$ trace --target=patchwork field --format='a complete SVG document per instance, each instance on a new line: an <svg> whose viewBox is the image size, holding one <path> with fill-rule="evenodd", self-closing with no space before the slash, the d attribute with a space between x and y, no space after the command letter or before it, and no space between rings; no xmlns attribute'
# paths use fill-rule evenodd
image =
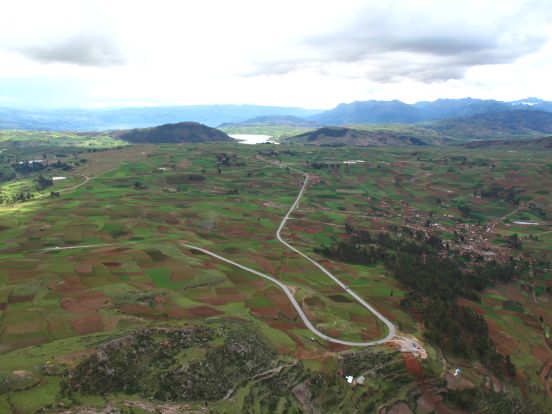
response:
<svg viewBox="0 0 552 414"><path fill-rule="evenodd" d="M387 331L378 319L314 266L276 240L275 231L297 195L304 177L293 169L308 172L311 182L281 235L291 244L314 258L396 325L401 333L423 338L424 322L400 306L408 291L380 264L366 266L330 261L313 250L346 237L347 226L386 233L396 230L437 234L444 240L458 240L458 249L498 258L526 254L534 266L511 284L487 289L480 303L461 298L464 304L484 316L498 351L511 357L519 372L513 383L525 397L546 404L551 356L548 337L552 319L550 256L552 249L552 171L548 153L434 148L413 151L376 148L317 148L295 145L147 145L125 146L88 142L102 148L92 152L65 142L44 155L52 166L59 158L70 165L61 181L39 191L35 187L38 174L58 175L57 170L39 170L0 183L1 194L35 193L26 201L6 201L0 207L0 377L12 378L15 371L27 371L51 405L58 400L59 379L32 370L45 364L71 368L99 344L139 328L159 326L177 327L227 320L243 321L256 328L286 361L299 360L309 369L339 375L339 388L346 383L333 357L348 348L312 336L280 288L266 280L182 245L200 246L240 264L272 276L289 287L312 323L324 334L347 341L368 341L383 337ZM394 361L412 377L404 381L403 398L411 395L416 377L462 366L472 385L489 375L481 366L450 358L445 366L439 352L427 344L430 357L422 369L409 359ZM16 139L7 142L6 134L0 141L4 154L31 159L45 152L43 146L19 151ZM21 390L13 387L1 395L0 406L20 407ZM246 397L264 392L250 381L234 395L244 406ZM517 233L523 246L512 253L509 236ZM384 404L390 395L380 390L384 380L376 379ZM431 393L423 388L418 393L431 401ZM232 409L225 403L219 403L220 412ZM36 407L22 407L19 412L34 412ZM392 352L386 345L372 352ZM362 387L357 385L354 398L360 398ZM82 404L93 404L83 396Z"/></svg>

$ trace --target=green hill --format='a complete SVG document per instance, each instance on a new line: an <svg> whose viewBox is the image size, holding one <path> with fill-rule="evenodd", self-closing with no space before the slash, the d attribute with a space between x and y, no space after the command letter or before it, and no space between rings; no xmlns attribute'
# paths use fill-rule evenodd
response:
<svg viewBox="0 0 552 414"><path fill-rule="evenodd" d="M356 146L415 146L438 145L444 144L448 141L439 134L432 131L419 128L419 131L412 131L407 128L403 129L390 127L386 128L370 128L367 126L360 126L356 128L342 127L324 127L288 138L292 142L303 143L315 145L330 146L343 146L347 145Z"/></svg>
<svg viewBox="0 0 552 414"><path fill-rule="evenodd" d="M133 143L205 143L210 142L233 141L233 139L223 132L213 128L194 122L183 122L174 124L167 124L155 127L129 130L125 131L119 131L113 134L118 138Z"/></svg>
<svg viewBox="0 0 552 414"><path fill-rule="evenodd" d="M514 139L546 136L552 134L552 113L542 111L524 110L517 110L475 115L470 117L445 120L436 123L431 126L434 130L452 138L464 140L495 139Z"/></svg>
<svg viewBox="0 0 552 414"><path fill-rule="evenodd" d="M490 148L513 149L552 149L552 137L544 137L546 138L532 139L500 140L482 140L472 141L461 144L461 146L468 148Z"/></svg>

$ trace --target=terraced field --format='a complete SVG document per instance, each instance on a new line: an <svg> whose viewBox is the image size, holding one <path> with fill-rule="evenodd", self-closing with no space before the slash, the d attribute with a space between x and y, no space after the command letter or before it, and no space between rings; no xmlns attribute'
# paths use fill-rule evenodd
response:
<svg viewBox="0 0 552 414"><path fill-rule="evenodd" d="M346 237L346 226L387 233L397 228L433 232L447 241L462 231L462 249L509 256L508 237L516 232L523 241L522 253L535 257L533 274L525 274L514 285L498 286L485 292L481 303L461 299L484 316L499 350L510 355L520 374L512 385L530 384L522 391L536 399L547 387L547 373L541 374L551 358L546 333L551 324L550 272L545 263L552 250L551 200L552 176L546 153L524 151L520 153L456 149L430 148L419 151L372 148L316 148L294 145L136 145L67 155L66 160L79 160L65 174L67 178L27 201L0 205L0 374L12 379L15 371L28 372L51 405L63 400L59 395L62 380L34 369L48 363L61 371L76 365L101 343L143 327L203 325L209 321L240 320L256 328L287 364L296 359L313 371L336 377L340 367L335 358L349 347L321 340L308 330L284 293L275 284L186 246L197 246L276 279L290 290L314 326L324 334L344 341L365 342L383 338L387 332L381 321L311 263L278 241L274 235L305 181L295 169L309 173L309 184L281 233L288 243L316 260L405 333L423 339L423 322L400 306L408 291L379 264L365 266L327 260L313 250ZM426 343L429 358L419 370L406 360L401 368L412 375L444 372L439 352ZM450 359L449 364L461 365L473 384L489 375L484 368L466 361ZM5 194L18 185L32 191L37 172L1 185ZM19 407L20 390L15 386L0 394L0 406ZM252 383L242 384L234 397L245 405L246 396L263 392ZM513 191L521 203L513 204L507 194L489 197L497 185ZM412 391L413 378L405 381L404 398ZM220 411L236 407L236 403L218 402ZM365 386L380 387L385 381L378 377ZM87 396L76 397L80 404L93 404ZM380 404L389 403L389 395L383 392ZM536 225L514 224L522 220L535 221ZM335 384L346 385L343 372ZM387 346L372 352L391 352ZM19 412L33 412L33 408L23 407ZM230 162L220 163L223 152ZM17 154L17 146L6 149ZM48 196L57 190L59 197Z"/></svg>

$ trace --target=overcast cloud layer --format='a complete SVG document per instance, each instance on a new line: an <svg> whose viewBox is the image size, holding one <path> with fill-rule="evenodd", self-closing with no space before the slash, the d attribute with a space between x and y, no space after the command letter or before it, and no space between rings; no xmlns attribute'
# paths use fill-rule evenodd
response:
<svg viewBox="0 0 552 414"><path fill-rule="evenodd" d="M552 87L546 79L552 71L552 2L547 0L428 1L420 0L357 1L353 0L327 1L254 0L152 1L40 1L21 0L2 4L3 23L0 27L0 106L89 106L236 103L287 105L323 108L354 100L381 99L400 99L408 102L441 98L475 97L503 99L517 99L532 95L552 100Z"/></svg>

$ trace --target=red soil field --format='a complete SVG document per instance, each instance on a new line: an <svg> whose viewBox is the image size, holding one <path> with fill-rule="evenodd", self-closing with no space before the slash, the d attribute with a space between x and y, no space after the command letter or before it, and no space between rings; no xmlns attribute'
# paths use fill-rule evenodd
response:
<svg viewBox="0 0 552 414"><path fill-rule="evenodd" d="M517 349L518 345L516 341L511 337L502 333L496 324L496 322L491 319L486 319L488 325L489 331L489 335L491 339L495 345L497 351L504 355L509 355Z"/></svg>
<svg viewBox="0 0 552 414"><path fill-rule="evenodd" d="M263 291L264 295L274 304L276 309L278 309L280 314L291 320L295 320L298 316L297 313L290 303L287 297L281 291L274 287L269 287Z"/></svg>
<svg viewBox="0 0 552 414"><path fill-rule="evenodd" d="M552 360L552 356L548 350L542 345L536 345L531 348L531 353L540 361L544 363Z"/></svg>
<svg viewBox="0 0 552 414"><path fill-rule="evenodd" d="M349 349L349 347L344 345L339 344L330 342L328 342L327 346L328 350L329 350L333 352L340 352Z"/></svg>
<svg viewBox="0 0 552 414"><path fill-rule="evenodd" d="M269 326L275 329L282 330L289 330L297 328L297 326L292 322L285 321L279 320L268 320L266 321L265 321ZM301 328L305 328L301 321L300 326Z"/></svg>
<svg viewBox="0 0 552 414"><path fill-rule="evenodd" d="M44 328L44 320L38 320L36 321L32 321L24 323L20 323L16 325L9 325L4 328L3 334L8 335L21 335L25 334L41 332Z"/></svg>
<svg viewBox="0 0 552 414"><path fill-rule="evenodd" d="M335 265L335 264L330 261L326 259L321 259L317 261L322 265L322 266L331 271L340 269L340 267Z"/></svg>
<svg viewBox="0 0 552 414"><path fill-rule="evenodd" d="M484 310L479 307L472 302L464 298L458 298L457 301L458 305L468 307L478 314L483 315L484 315Z"/></svg>
<svg viewBox="0 0 552 414"><path fill-rule="evenodd" d="M245 295L238 293L232 294L220 294L216 296L210 296L202 297L197 299L198 301L212 305L223 305L232 302L243 302L245 299Z"/></svg>
<svg viewBox="0 0 552 414"><path fill-rule="evenodd" d="M396 402L390 409L386 410L386 414L412 414L412 412L406 403L402 402Z"/></svg>
<svg viewBox="0 0 552 414"><path fill-rule="evenodd" d="M100 315L93 315L71 321L74 330L80 335L84 335L96 332L102 331L103 329L102 319Z"/></svg>
<svg viewBox="0 0 552 414"><path fill-rule="evenodd" d="M65 298L60 301L60 304L61 308L69 312L78 313L85 313L88 311L85 307L78 303L75 299L71 298Z"/></svg>
<svg viewBox="0 0 552 414"><path fill-rule="evenodd" d="M350 319L353 322L357 322L370 324L376 327L377 327L375 320L376 322L376 320L374 316L366 314L366 315L351 314ZM369 328L369 326L366 327Z"/></svg>
<svg viewBox="0 0 552 414"><path fill-rule="evenodd" d="M540 322L532 315L526 314L516 314L523 322L527 327L540 331L542 329L541 326Z"/></svg>
<svg viewBox="0 0 552 414"><path fill-rule="evenodd" d="M274 275L275 273L274 263L271 262L265 258L257 255L248 255L246 256L252 259L252 260L260 265L263 271L269 274Z"/></svg>
<svg viewBox="0 0 552 414"><path fill-rule="evenodd" d="M402 353L402 357L407 371L415 376L417 380L421 380L423 377L423 368L421 364L416 357L409 353Z"/></svg>
<svg viewBox="0 0 552 414"><path fill-rule="evenodd" d="M117 262L103 262L102 264L108 267L120 267L121 265L121 263Z"/></svg>
<svg viewBox="0 0 552 414"><path fill-rule="evenodd" d="M153 316L155 312L154 311L153 309L148 306L143 304L136 303L134 304L127 304L123 305L119 308L121 312L137 315L144 316Z"/></svg>
<svg viewBox="0 0 552 414"><path fill-rule="evenodd" d="M279 315L279 313L277 309L270 307L264 307L262 308L252 308L251 311L252 315L256 317L274 319L278 319Z"/></svg>
<svg viewBox="0 0 552 414"><path fill-rule="evenodd" d="M311 234L316 234L320 232L321 232L322 228L321 226L313 226L309 227L305 227L303 230L304 233Z"/></svg>
<svg viewBox="0 0 552 414"><path fill-rule="evenodd" d="M11 295L11 293L8 297L8 303L11 304L30 302L34 299L34 295Z"/></svg>
<svg viewBox="0 0 552 414"><path fill-rule="evenodd" d="M75 292L88 289L85 285L81 283L80 278L77 276L73 277L69 277L65 279L59 283L51 287L52 289L57 291L61 293L68 293Z"/></svg>
<svg viewBox="0 0 552 414"><path fill-rule="evenodd" d="M85 292L76 293L70 296L67 296L61 299L60 304L62 308L68 311L80 313L99 309L109 307L111 307L111 299L101 292L93 291L83 291Z"/></svg>
<svg viewBox="0 0 552 414"><path fill-rule="evenodd" d="M91 264L87 263L75 263L74 267L76 272L79 273L91 273L93 269L93 267Z"/></svg>
<svg viewBox="0 0 552 414"><path fill-rule="evenodd" d="M423 412L435 412L438 414L468 414L464 411L454 410L448 407L444 404L440 395L436 394L434 389L427 385L423 385L420 387L421 395L417 402L418 408Z"/></svg>
<svg viewBox="0 0 552 414"><path fill-rule="evenodd" d="M182 319L186 318L190 316L190 313L184 308L178 307L174 307L169 309L168 308L167 314L170 318L175 319Z"/></svg>
<svg viewBox="0 0 552 414"><path fill-rule="evenodd" d="M205 306L197 306L199 307L189 308L188 311L197 316L202 317L210 317L214 316L221 315L224 313L220 311L211 307Z"/></svg>

